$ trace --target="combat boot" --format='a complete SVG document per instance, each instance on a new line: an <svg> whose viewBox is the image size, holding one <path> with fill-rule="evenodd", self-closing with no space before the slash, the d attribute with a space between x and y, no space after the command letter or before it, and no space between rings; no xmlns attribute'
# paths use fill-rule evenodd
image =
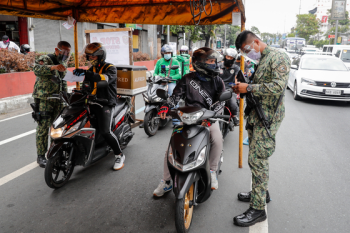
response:
<svg viewBox="0 0 350 233"><path fill-rule="evenodd" d="M238 193L238 200L242 201L243 202L250 202L251 195L251 191L249 192L244 192ZM271 200L268 189L266 192L266 203L269 203Z"/></svg>
<svg viewBox="0 0 350 233"><path fill-rule="evenodd" d="M37 163L38 163L40 167L45 168L47 160L46 162L46 160L45 155L38 155L37 159Z"/></svg>
<svg viewBox="0 0 350 233"><path fill-rule="evenodd" d="M263 210L258 210L251 207L248 210L242 214L235 217L234 217L233 221L234 225L238 226L247 227L251 226L259 222L265 221L267 218L265 209Z"/></svg>

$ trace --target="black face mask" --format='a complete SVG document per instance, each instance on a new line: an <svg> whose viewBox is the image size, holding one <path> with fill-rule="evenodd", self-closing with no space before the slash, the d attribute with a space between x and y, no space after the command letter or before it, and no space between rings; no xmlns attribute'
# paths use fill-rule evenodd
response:
<svg viewBox="0 0 350 233"><path fill-rule="evenodd" d="M231 67L233 65L234 61L234 59L230 60L229 60L225 58L224 61L224 66L227 67Z"/></svg>

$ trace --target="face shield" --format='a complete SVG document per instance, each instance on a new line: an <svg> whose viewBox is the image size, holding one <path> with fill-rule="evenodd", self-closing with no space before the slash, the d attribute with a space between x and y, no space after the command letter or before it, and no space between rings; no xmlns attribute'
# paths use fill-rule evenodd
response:
<svg viewBox="0 0 350 233"><path fill-rule="evenodd" d="M70 50L71 49L65 50L67 49L63 49L57 48L59 52L58 59L59 60L64 61L62 62L69 61L70 55L71 55Z"/></svg>
<svg viewBox="0 0 350 233"><path fill-rule="evenodd" d="M244 46L244 48L240 49L240 53L246 58L252 62L256 64L258 64L261 56L261 52L260 51L256 51L254 47L255 41L254 41L249 45Z"/></svg>

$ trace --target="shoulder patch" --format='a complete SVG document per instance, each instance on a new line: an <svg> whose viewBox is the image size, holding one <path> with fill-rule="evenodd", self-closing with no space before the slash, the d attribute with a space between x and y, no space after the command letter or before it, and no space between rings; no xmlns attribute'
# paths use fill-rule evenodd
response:
<svg viewBox="0 0 350 233"><path fill-rule="evenodd" d="M281 73L286 73L287 71L288 70L286 65L284 64L280 64L277 68L277 70Z"/></svg>

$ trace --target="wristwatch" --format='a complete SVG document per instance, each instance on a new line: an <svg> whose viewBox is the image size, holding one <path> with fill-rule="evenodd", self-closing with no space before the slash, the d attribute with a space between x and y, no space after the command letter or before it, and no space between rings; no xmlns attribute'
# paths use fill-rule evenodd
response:
<svg viewBox="0 0 350 233"><path fill-rule="evenodd" d="M251 84L248 84L247 88L246 89L249 94L251 92L253 88Z"/></svg>

